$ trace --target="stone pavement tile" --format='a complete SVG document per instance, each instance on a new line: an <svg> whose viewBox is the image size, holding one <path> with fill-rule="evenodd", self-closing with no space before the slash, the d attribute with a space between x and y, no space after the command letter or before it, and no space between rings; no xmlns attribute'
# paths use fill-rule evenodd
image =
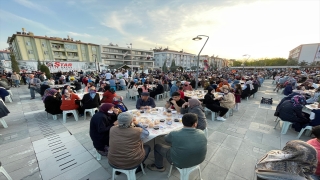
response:
<svg viewBox="0 0 320 180"><path fill-rule="evenodd" d="M200 180L199 171L197 170L193 171L192 171L189 176L189 179L192 180ZM202 172L208 164L208 161L205 161L201 163L200 166L200 171ZM173 175L178 178L180 179L180 172L176 169L172 175ZM172 168L175 169L175 167ZM203 177L202 178L203 180Z"/></svg>
<svg viewBox="0 0 320 180"><path fill-rule="evenodd" d="M80 179L81 180L105 180L111 177L111 175L102 167L101 167L96 170L87 175Z"/></svg>
<svg viewBox="0 0 320 180"><path fill-rule="evenodd" d="M34 180L41 180L41 176L39 172L39 168L37 163L35 163L29 166L26 166L18 170L14 171L9 174L13 180L23 179ZM0 180L7 180L4 176L0 176Z"/></svg>
<svg viewBox="0 0 320 180"><path fill-rule="evenodd" d="M234 174L230 172L229 172L225 180L246 180L246 179Z"/></svg>
<svg viewBox="0 0 320 180"><path fill-rule="evenodd" d="M69 131L62 125L58 125L56 126L42 127L44 128L39 127L39 130L34 131L30 132L29 133L30 137L40 135L45 135L51 133L57 134L55 133L58 132L60 130L65 131Z"/></svg>
<svg viewBox="0 0 320 180"><path fill-rule="evenodd" d="M207 152L205 160L207 161L211 161L210 160L214 154L215 154L218 149L219 149L220 145L218 144L210 143L212 144L208 144L207 147Z"/></svg>
<svg viewBox="0 0 320 180"><path fill-rule="evenodd" d="M221 145L221 146L229 149L238 150L241 144L243 139L241 138L236 137L229 135L227 137Z"/></svg>
<svg viewBox="0 0 320 180"><path fill-rule="evenodd" d="M262 142L263 133L255 131L249 130L248 129L245 135L244 139L247 139L253 142L260 143Z"/></svg>
<svg viewBox="0 0 320 180"><path fill-rule="evenodd" d="M24 138L28 137L28 133L26 129L25 130L17 131L19 132L14 132L6 134L0 136L0 144L4 144L8 143L22 139L26 139Z"/></svg>
<svg viewBox="0 0 320 180"><path fill-rule="evenodd" d="M250 124L252 121L252 119L246 119L240 118L234 125L240 128L241 128L245 129L245 130L242 130L236 131L242 134L246 134L245 133L246 129L250 129L249 128Z"/></svg>
<svg viewBox="0 0 320 180"><path fill-rule="evenodd" d="M227 148L220 146L220 147L213 156L210 160L209 162L223 168L228 170L231 167L232 163L233 162L236 155L237 151L236 151L232 149Z"/></svg>
<svg viewBox="0 0 320 180"><path fill-rule="evenodd" d="M224 124L220 126L217 130L217 132L226 133L226 134L241 138L245 137L243 136L245 135L237 132L238 128L232 124L224 123L222 123Z"/></svg>
<svg viewBox="0 0 320 180"><path fill-rule="evenodd" d="M80 165L72 169L65 172L66 173L60 174L60 175L53 178L52 180L72 179L80 179L86 176L87 176L98 169L102 167L101 166L95 159L92 159L88 161L80 164ZM109 178L109 176L106 176L105 179ZM43 178L44 180L46 179L44 178ZM109 175L108 173L107 175Z"/></svg>
<svg viewBox="0 0 320 180"><path fill-rule="evenodd" d="M214 164L210 163L208 163L204 170L202 172L202 179L207 180L211 179L218 180L224 180L226 177L228 173L228 170L226 170Z"/></svg>
<svg viewBox="0 0 320 180"><path fill-rule="evenodd" d="M54 131L54 133L42 134L36 136L32 136L31 139L32 142L40 140L48 137L51 136L62 133L68 132L70 134L67 130L66 132L66 129L64 129L60 128L60 129Z"/></svg>
<svg viewBox="0 0 320 180"><path fill-rule="evenodd" d="M13 162L5 164L1 164L5 167L6 170L9 174L14 171L16 171L26 166L30 166L34 164L38 164L37 161L36 157L33 153L33 155L31 155Z"/></svg>
<svg viewBox="0 0 320 180"><path fill-rule="evenodd" d="M0 151L2 151L8 149L13 148L20 145L26 144L30 144L31 142L29 137L27 137L16 141L5 143L7 144L0 144Z"/></svg>
<svg viewBox="0 0 320 180"><path fill-rule="evenodd" d="M212 143L220 144L223 143L223 142L228 135L228 134L223 133L216 131L212 133L208 138L208 142L209 144Z"/></svg>
<svg viewBox="0 0 320 180"><path fill-rule="evenodd" d="M258 159L259 159L269 151L272 150L276 149L275 148L271 146L260 144L262 143L256 143L246 139L244 139L238 151L240 151L248 156L252 156Z"/></svg>
<svg viewBox="0 0 320 180"><path fill-rule="evenodd" d="M246 154L239 150L229 171L243 178L250 179L250 180L253 179L254 175L254 171L255 165L257 161L257 158L254 157Z"/></svg>
<svg viewBox="0 0 320 180"><path fill-rule="evenodd" d="M28 150L32 150L33 152L33 147L31 143L25 143L27 144L16 145L18 146L9 149L3 150L1 151L0 158L12 156L10 155L14 154L20 154L18 153Z"/></svg>
<svg viewBox="0 0 320 180"><path fill-rule="evenodd" d="M280 136L268 134L263 134L262 143L262 144L267 145L273 146L276 149L280 149Z"/></svg>
<svg viewBox="0 0 320 180"><path fill-rule="evenodd" d="M4 164L6 164L22 159L34 154L36 153L34 152L33 148L28 148L30 149L21 149L19 152L11 154L7 156L1 158L1 162Z"/></svg>

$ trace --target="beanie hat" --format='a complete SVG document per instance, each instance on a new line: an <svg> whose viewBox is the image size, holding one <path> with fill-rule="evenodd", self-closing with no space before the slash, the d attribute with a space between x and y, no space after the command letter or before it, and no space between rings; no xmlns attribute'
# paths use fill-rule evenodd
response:
<svg viewBox="0 0 320 180"><path fill-rule="evenodd" d="M122 112L124 113L120 113L118 116L118 123L120 127L129 127L131 122L133 119L132 113L131 115L129 112Z"/></svg>

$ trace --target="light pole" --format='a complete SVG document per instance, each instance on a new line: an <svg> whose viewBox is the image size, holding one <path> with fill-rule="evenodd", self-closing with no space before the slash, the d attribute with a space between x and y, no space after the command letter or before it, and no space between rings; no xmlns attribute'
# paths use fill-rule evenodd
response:
<svg viewBox="0 0 320 180"><path fill-rule="evenodd" d="M96 68L95 66L96 72L98 69L98 73L100 73L99 66L98 64L97 66L97 56L98 55L94 54L91 56L95 56L95 64Z"/></svg>
<svg viewBox="0 0 320 180"><path fill-rule="evenodd" d="M130 46L130 55L131 60L132 72L133 70L133 65L132 52L132 43L126 45L131 45ZM128 46L128 47L129 47L129 46Z"/></svg>
<svg viewBox="0 0 320 180"><path fill-rule="evenodd" d="M209 38L209 36L203 35L198 35L198 36L192 39L193 40L198 41L203 39L199 36L206 37L208 38L206 40L198 55L197 67L196 80L195 88L197 91L198 86L199 76L199 69L200 53L201 53Z"/></svg>
<svg viewBox="0 0 320 180"><path fill-rule="evenodd" d="M249 54L245 54L242 56L246 57L245 56L247 57L246 61L248 61L251 56ZM244 63L243 62L243 64L244 64Z"/></svg>

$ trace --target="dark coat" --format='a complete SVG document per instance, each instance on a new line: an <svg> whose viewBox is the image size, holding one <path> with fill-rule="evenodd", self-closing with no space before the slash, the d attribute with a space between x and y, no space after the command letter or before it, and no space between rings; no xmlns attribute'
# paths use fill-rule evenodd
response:
<svg viewBox="0 0 320 180"><path fill-rule="evenodd" d="M209 90L209 93L206 94L204 98L203 105L204 103L207 107L208 106L212 104L214 104L220 106L220 102L217 100L213 100L214 96L212 93L211 95Z"/></svg>
<svg viewBox="0 0 320 180"><path fill-rule="evenodd" d="M44 85L44 84L40 86L40 95L43 96L44 95L44 91L49 88L51 87L48 85Z"/></svg>
<svg viewBox="0 0 320 180"><path fill-rule="evenodd" d="M283 94L287 96L288 95L292 93L292 86L291 85L288 85L284 88L283 93Z"/></svg>
<svg viewBox="0 0 320 180"><path fill-rule="evenodd" d="M156 95L161 94L164 92L164 88L163 85L159 84L158 84L155 90L151 92L150 93L150 97L156 98L155 97Z"/></svg>
<svg viewBox="0 0 320 180"><path fill-rule="evenodd" d="M61 102L61 97L59 97L47 96L44 102L45 106L45 111L53 115L60 114L62 114L62 110L60 108L62 101Z"/></svg>
<svg viewBox="0 0 320 180"><path fill-rule="evenodd" d="M310 121L309 125L312 126L316 126L320 125L320 110L312 110L313 113L315 113L315 118L311 121Z"/></svg>
<svg viewBox="0 0 320 180"><path fill-rule="evenodd" d="M74 82L73 85L75 86L74 90L78 91L78 90L82 89L81 84L78 82Z"/></svg>
<svg viewBox="0 0 320 180"><path fill-rule="evenodd" d="M306 117L304 115L302 111L302 107L303 108L301 105L293 106L293 103L289 100L285 100L281 105L278 110L279 110L279 118L284 121L292 122L294 125L296 131L300 131L302 127L304 127L310 120Z"/></svg>
<svg viewBox="0 0 320 180"><path fill-rule="evenodd" d="M250 96L250 91L251 93L250 88L251 87L247 87L246 89L242 91L241 98L244 99L245 99L245 98Z"/></svg>
<svg viewBox="0 0 320 180"><path fill-rule="evenodd" d="M101 105L100 98L98 93L96 93L95 97L92 99L90 95L90 93L88 93L84 95L81 101L83 105L83 109L88 109L97 108Z"/></svg>
<svg viewBox="0 0 320 180"><path fill-rule="evenodd" d="M98 150L101 151L105 151L104 148L105 146L109 146L109 133L110 129L113 125L113 123L117 120L117 116L115 114L107 115L102 112L98 112L92 116L90 123L90 131L89 133L91 138L93 142L93 146Z"/></svg>
<svg viewBox="0 0 320 180"><path fill-rule="evenodd" d="M7 116L10 112L2 101L0 101L0 118Z"/></svg>
<svg viewBox="0 0 320 180"><path fill-rule="evenodd" d="M5 97L9 95L9 93L6 89L2 88L0 88L0 96L5 103Z"/></svg>
<svg viewBox="0 0 320 180"><path fill-rule="evenodd" d="M299 93L293 92L293 93L288 95L288 96L283 98L277 106L276 111L279 111L279 108L283 102L287 100L292 100L290 99L296 95L301 95Z"/></svg>

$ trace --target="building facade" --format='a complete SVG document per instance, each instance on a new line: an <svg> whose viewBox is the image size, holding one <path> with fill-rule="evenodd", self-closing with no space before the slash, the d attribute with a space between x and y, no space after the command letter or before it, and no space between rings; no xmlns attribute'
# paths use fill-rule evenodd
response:
<svg viewBox="0 0 320 180"><path fill-rule="evenodd" d="M11 50L15 56L17 60L28 61L64 61L89 62L95 62L97 59L98 63L100 59L100 52L99 45L88 43L84 43L79 40L77 41L70 37L66 38L53 37L41 36L36 36L31 32L28 33L24 32L17 32L17 33L8 38L7 44L8 43Z"/></svg>
<svg viewBox="0 0 320 180"><path fill-rule="evenodd" d="M106 66L112 69L113 66L123 65L127 65L131 68L136 69L144 68L142 69L153 68L154 66L154 53L152 50L134 49L130 47L119 47L118 45L114 45L111 43L108 45L100 45L101 57L101 62Z"/></svg>
<svg viewBox="0 0 320 180"><path fill-rule="evenodd" d="M320 43L315 43L311 44L302 44L297 47L293 49L289 52L289 59L296 60L299 62L306 62L309 64L314 63L312 62L320 61Z"/></svg>
<svg viewBox="0 0 320 180"><path fill-rule="evenodd" d="M187 53L188 52L170 50L167 48L165 49L154 49L154 51L155 67L160 68L164 67L163 66L165 62L166 63L165 66L170 67L173 61L174 61L176 66L180 66L184 68L185 69L190 69L192 66L196 66L197 64L197 57L195 54ZM203 68L203 60L204 59L200 58L200 65L199 67Z"/></svg>

